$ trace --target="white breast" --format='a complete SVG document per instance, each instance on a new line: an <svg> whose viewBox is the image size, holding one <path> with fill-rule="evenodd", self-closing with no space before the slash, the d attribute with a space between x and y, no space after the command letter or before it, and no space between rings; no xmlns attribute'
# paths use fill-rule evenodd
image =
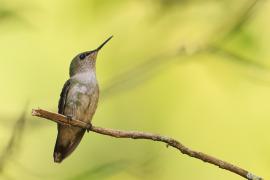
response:
<svg viewBox="0 0 270 180"><path fill-rule="evenodd" d="M94 71L88 71L90 72L86 72L77 74L75 76L71 77L76 80L82 82L80 83L91 84L97 84L97 82L96 75Z"/></svg>

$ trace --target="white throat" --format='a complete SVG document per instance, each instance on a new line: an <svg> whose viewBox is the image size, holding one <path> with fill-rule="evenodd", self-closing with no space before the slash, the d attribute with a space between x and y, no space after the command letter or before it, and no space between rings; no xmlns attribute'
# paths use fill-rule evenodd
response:
<svg viewBox="0 0 270 180"><path fill-rule="evenodd" d="M79 73L71 77L73 79L75 79L81 82L81 83L85 83L89 84L89 83L93 84L92 83L96 84L97 83L96 74L94 71L89 71L85 72Z"/></svg>

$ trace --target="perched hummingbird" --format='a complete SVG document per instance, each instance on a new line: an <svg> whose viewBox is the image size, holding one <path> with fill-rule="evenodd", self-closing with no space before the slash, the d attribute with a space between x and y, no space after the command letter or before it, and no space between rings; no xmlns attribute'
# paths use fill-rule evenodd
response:
<svg viewBox="0 0 270 180"><path fill-rule="evenodd" d="M83 52L74 57L70 65L69 73L70 75L70 79L66 81L62 90L58 106L58 113L67 116L70 120L74 119L82 121L88 123L90 123L97 107L99 96L99 88L98 83L96 77L96 60L99 50L113 37L111 36L95 50ZM78 127L58 124L58 133L54 150L54 162L59 163L73 152L80 142L86 130Z"/></svg>

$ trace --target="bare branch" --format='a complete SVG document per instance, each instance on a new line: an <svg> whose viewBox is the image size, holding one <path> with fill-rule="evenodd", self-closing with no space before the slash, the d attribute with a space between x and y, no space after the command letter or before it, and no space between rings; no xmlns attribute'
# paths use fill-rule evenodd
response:
<svg viewBox="0 0 270 180"><path fill-rule="evenodd" d="M70 125L80 127L86 129L87 131L91 131L96 133L113 137L118 138L144 139L155 141L163 142L170 146L171 146L177 149L182 153L194 158L199 159L205 162L218 166L218 167L229 171L239 175L249 180L262 180L263 178L254 175L248 171L234 165L201 152L195 151L188 148L178 141L172 138L156 134L149 133L136 131L130 131L116 130L112 129L93 126L92 125L75 119L70 121L66 116L59 114L40 109L32 109L32 115L43 118L65 125Z"/></svg>

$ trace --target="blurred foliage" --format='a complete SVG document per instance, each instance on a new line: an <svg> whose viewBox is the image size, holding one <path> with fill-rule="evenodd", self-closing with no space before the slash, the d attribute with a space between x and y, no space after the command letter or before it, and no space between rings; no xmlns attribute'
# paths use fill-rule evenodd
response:
<svg viewBox="0 0 270 180"><path fill-rule="evenodd" d="M13 25L20 25L29 26L29 24L24 18L21 14L24 9L24 8L19 6L15 6L11 5L11 6L6 5L10 3L5 3L1 1L0 2L0 27L4 28L3 27L8 24Z"/></svg>
<svg viewBox="0 0 270 180"><path fill-rule="evenodd" d="M1 21L12 17L14 16L14 12L10 10L3 8L1 8L0 11L0 19Z"/></svg>
<svg viewBox="0 0 270 180"><path fill-rule="evenodd" d="M0 121L1 159L0 164L2 168L0 179L54 179L58 180L75 179L218 179L240 179L240 177L182 155L160 144L145 141L117 140L92 133L86 135L77 150L60 165L53 163L52 154L56 136L56 125L27 115L26 127L19 126L17 119L26 99L31 99L30 107L42 107L56 112L59 95L64 82L68 77L69 62L77 53L94 48L110 35L114 35L113 39L99 55L97 62L97 73L101 89L101 100L93 122L100 126L154 132L174 137L193 149L208 153L252 171L266 179L270 177L269 170L270 157L268 155L270 144L268 138L270 90L269 35L269 1L257 0L222 1L212 0L203 1L199 0L116 0L112 1L98 0L40 1L0 0L0 76L2 84L1 89Z"/></svg>
<svg viewBox="0 0 270 180"><path fill-rule="evenodd" d="M79 174L80 175L76 175L70 178L67 178L67 180L75 180L92 179L103 179L115 173L125 169L125 165L126 167L127 165L125 162L121 161L117 161L115 162L111 162L97 166L92 169L91 169Z"/></svg>
<svg viewBox="0 0 270 180"><path fill-rule="evenodd" d="M16 122L13 128L11 136L6 146L0 156L0 173L2 172L5 166L8 162L13 154L17 154L20 153L15 150L19 149L19 145L23 135L26 118L25 117L26 111L26 107L24 111L22 114Z"/></svg>

